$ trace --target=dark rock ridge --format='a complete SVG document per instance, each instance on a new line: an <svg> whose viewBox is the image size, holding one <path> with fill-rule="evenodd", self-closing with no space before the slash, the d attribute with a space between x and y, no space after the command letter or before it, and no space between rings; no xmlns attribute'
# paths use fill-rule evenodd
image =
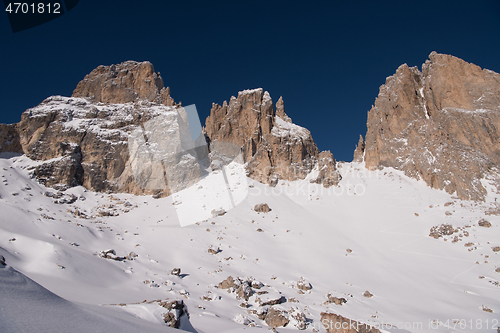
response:
<svg viewBox="0 0 500 333"><path fill-rule="evenodd" d="M498 170L500 163L500 75L490 70L481 68L453 56L432 52L420 71L417 67L409 67L405 64L401 65L393 76L388 77L385 84L381 86L379 94L372 109L368 112L367 131L364 143L361 139L354 154L354 161L365 161L366 168L373 170L382 167L391 167L404 171L406 175L418 179L422 179L430 186L437 189L442 189L463 199L485 200L486 190L480 180L487 177L493 185L500 189Z"/></svg>
<svg viewBox="0 0 500 333"><path fill-rule="evenodd" d="M324 152L320 153L308 130L293 123L291 119L286 115L282 98L277 101L275 111L272 99L268 92L259 87L258 89L240 91L237 97L232 96L228 104L225 100L224 105L213 104L210 115L206 120L205 131L211 146L221 143L230 143L242 147L243 158L247 166L248 176L263 183L275 185L279 179L291 181L304 178L317 166L321 167L319 176L313 182L321 183L326 187L339 184L340 176L336 168L336 162L331 152Z"/></svg>
<svg viewBox="0 0 500 333"><path fill-rule="evenodd" d="M176 190L176 183L184 183L182 173L168 185L164 175L175 174L176 170L139 150L131 150L131 145L142 146L147 134L154 128L161 129L153 139L168 135L171 147L199 146L199 140L205 141L204 134L192 143L186 121L187 116L172 99L169 89L164 87L160 74L155 72L151 63L128 61L117 65L100 66L87 75L78 85L71 97L51 96L39 105L24 112L18 124L0 125L0 152L14 152L26 154L29 158L41 162L31 171L42 184L60 189L80 185L95 191L122 192L137 194L167 195ZM232 98L229 105L214 105L211 116L207 120L206 130L212 149L218 143L230 143L235 147L242 147L249 176L262 182L274 184L280 179L292 180L305 178L318 162L321 166L320 177L314 180L327 186L336 185L340 177L336 170L336 162L329 152L319 153L309 131L292 123L285 113L282 98L276 104L276 116L270 95L261 89L239 92L238 98ZM192 156L179 155L177 149L172 158L183 159L183 169L189 164L190 174L198 177L201 169Z"/></svg>

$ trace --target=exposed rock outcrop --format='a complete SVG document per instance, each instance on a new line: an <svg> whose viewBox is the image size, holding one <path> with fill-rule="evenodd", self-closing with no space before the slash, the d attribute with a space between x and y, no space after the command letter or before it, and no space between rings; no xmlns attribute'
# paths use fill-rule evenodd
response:
<svg viewBox="0 0 500 333"><path fill-rule="evenodd" d="M364 155L365 147L365 143L363 138L361 134L357 145L354 152L353 158L353 162L357 162L359 163L364 161Z"/></svg>
<svg viewBox="0 0 500 333"><path fill-rule="evenodd" d="M117 65L100 66L87 75L77 86L71 98L57 96L49 97L39 105L24 112L19 123L11 125L0 125L0 152L6 151L24 153L32 159L42 162L34 168L33 173L41 183L62 190L78 184L95 191L123 192L161 196L177 192L206 176L211 162L213 167L220 167L220 160L228 156L238 156L241 147L244 162L249 176L264 183L275 185L279 179L290 180L303 179L318 165L318 177L312 181L329 186L336 185L340 179L335 160L330 152L320 153L308 130L294 124L285 112L283 99L278 99L275 110L270 95L261 89L243 91L222 106L214 105L205 125L206 136L200 132L197 138L192 138L187 111L174 102L159 73L155 72L151 63L128 61ZM208 154L208 143L211 149L210 161Z"/></svg>
<svg viewBox="0 0 500 333"><path fill-rule="evenodd" d="M133 102L139 99L161 103L170 106L174 105L174 101L170 96L170 89L165 87L159 72L155 72L152 64L147 61L141 62L127 61L117 65L105 66L99 66L90 73L81 81L78 84L71 97L90 97L94 102L113 103L124 103Z"/></svg>
<svg viewBox="0 0 500 333"><path fill-rule="evenodd" d="M33 171L35 176L45 185L63 189L69 186L82 185L89 189L97 191L127 192L136 194L151 193L150 189L140 186L136 183L130 163L129 134L153 117L170 112L174 114L174 109L163 105L144 101L125 104L96 104L84 98L71 98L54 96L46 99L38 106L24 112L17 127L23 152L33 160L43 161Z"/></svg>
<svg viewBox="0 0 500 333"><path fill-rule="evenodd" d="M267 213L271 211L271 208L265 203L261 203L254 206L254 211L258 212Z"/></svg>
<svg viewBox="0 0 500 333"><path fill-rule="evenodd" d="M498 171L500 160L500 75L492 71L474 65L452 56L432 52L420 71L415 67L409 67L405 64L400 66L394 75L387 78L386 82L381 88L374 105L368 114L364 153L365 166L371 170L381 167L392 167L405 172L408 176L424 180L429 186L452 193L463 199L484 200L486 192L480 180ZM360 143L354 155L358 161L361 154ZM500 189L497 176L496 186Z"/></svg>
<svg viewBox="0 0 500 333"><path fill-rule="evenodd" d="M205 130L211 146L219 142L226 142L242 147L243 158L247 165L248 176L266 184L275 185L279 179L288 180L304 179L318 163L318 159L322 160L322 167L323 173L316 181L327 186L336 185L340 179L335 160L331 154L325 153L321 155L308 130L292 123L291 119L286 115L282 98L276 103L276 112L274 109L272 100L268 92L260 89L240 91L237 97L231 97L229 103L225 102L221 105L213 104L210 116L206 120Z"/></svg>
<svg viewBox="0 0 500 333"><path fill-rule="evenodd" d="M265 321L268 326L274 328L279 327L283 327L287 326L290 321L288 312L286 310L273 307L271 307L268 312L265 318Z"/></svg>
<svg viewBox="0 0 500 333"><path fill-rule="evenodd" d="M22 153L22 147L20 143L19 133L17 129L17 124L0 124L0 153L7 152Z"/></svg>

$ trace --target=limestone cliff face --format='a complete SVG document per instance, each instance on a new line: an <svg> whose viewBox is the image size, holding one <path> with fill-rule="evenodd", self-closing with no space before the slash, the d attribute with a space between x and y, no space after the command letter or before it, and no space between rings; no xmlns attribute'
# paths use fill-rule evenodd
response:
<svg viewBox="0 0 500 333"><path fill-rule="evenodd" d="M78 185L97 191L126 192L139 194L152 192L136 184L130 166L130 157L128 144L129 134L150 119L161 114L171 111L171 107L144 101L124 104L95 104L88 99L54 96L46 99L39 105L24 112L17 126L23 152L32 159L42 162L33 171L38 180L46 185L61 188Z"/></svg>
<svg viewBox="0 0 500 333"><path fill-rule="evenodd" d="M325 152L321 155L308 130L297 125L286 115L282 98L277 101L275 110L272 100L268 92L260 88L252 90L246 90L238 93L238 97L232 97L229 103L224 102L222 106L214 103L210 115L206 120L205 130L211 145L222 142L232 143L242 148L244 161L247 165L247 172L249 177L270 185L275 185L279 179L288 180L304 179L320 161L322 169L321 175L313 181L329 186L338 184L340 176L336 169L336 162L332 155Z"/></svg>
<svg viewBox="0 0 500 333"><path fill-rule="evenodd" d="M431 187L444 190L449 193L456 193L461 199L483 200L486 192L480 180L489 175L497 173L500 160L500 75L492 71L474 65L452 56L432 52L420 71L415 67L401 65L393 76L387 78L386 83L382 86L374 105L368 114L366 140L359 143L354 156L358 161L364 152L364 160L368 169L375 169L379 167L392 167L405 172L408 176L423 180Z"/></svg>

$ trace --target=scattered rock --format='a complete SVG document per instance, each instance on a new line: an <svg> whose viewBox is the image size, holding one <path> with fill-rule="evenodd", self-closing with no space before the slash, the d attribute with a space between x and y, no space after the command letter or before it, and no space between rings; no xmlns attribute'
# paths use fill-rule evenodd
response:
<svg viewBox="0 0 500 333"><path fill-rule="evenodd" d="M263 283L259 281L254 280L252 281L251 282L251 287L255 289L261 289L264 285Z"/></svg>
<svg viewBox="0 0 500 333"><path fill-rule="evenodd" d="M499 267L495 269L495 272L500 273L500 267Z"/></svg>
<svg viewBox="0 0 500 333"><path fill-rule="evenodd" d="M289 314L289 318L290 322L289 321L289 326L294 327L300 330L305 330L306 328L306 323L307 321L306 317L303 312L298 309L297 307L293 307L290 312Z"/></svg>
<svg viewBox="0 0 500 333"><path fill-rule="evenodd" d="M271 307L265 317L265 321L268 326L273 328L280 327L285 327L290 322L288 313L286 310L280 309L273 307Z"/></svg>
<svg viewBox="0 0 500 333"><path fill-rule="evenodd" d="M260 228L256 229L257 232L264 232L264 230Z"/></svg>
<svg viewBox="0 0 500 333"><path fill-rule="evenodd" d="M60 192L55 193L48 191L47 191L43 194L46 196L54 199L54 203L59 204L71 204L77 201L78 197L72 194L68 194L58 191Z"/></svg>
<svg viewBox="0 0 500 333"><path fill-rule="evenodd" d="M492 226L490 222L484 219L482 219L478 221L478 225L482 227L488 228Z"/></svg>
<svg viewBox="0 0 500 333"><path fill-rule="evenodd" d="M186 306L182 300L176 300L172 301L162 301L158 304L168 310L168 312L164 314L163 318L166 325L173 328L179 328L181 320L181 317L185 315L189 318L189 314Z"/></svg>
<svg viewBox="0 0 500 333"><path fill-rule="evenodd" d="M135 253L134 252L130 252L128 256L127 257L128 260L132 260L136 258L137 257L139 256Z"/></svg>
<svg viewBox="0 0 500 333"><path fill-rule="evenodd" d="M441 237L451 235L456 232L458 232L458 229L454 229L452 225L450 224L442 224L438 226L433 226L430 230L430 234L428 235L434 238L437 239Z"/></svg>
<svg viewBox="0 0 500 333"><path fill-rule="evenodd" d="M483 305L482 308L482 310L486 312L493 313L493 310L492 309L488 307Z"/></svg>
<svg viewBox="0 0 500 333"><path fill-rule="evenodd" d="M500 246L494 246L496 247L492 247L492 251L495 252L500 252Z"/></svg>
<svg viewBox="0 0 500 333"><path fill-rule="evenodd" d="M346 252L350 254L351 253L353 252L352 249L348 248L347 250L346 248Z"/></svg>
<svg viewBox="0 0 500 333"><path fill-rule="evenodd" d="M364 297L369 298L371 298L375 295L371 294L368 290L364 292L363 295Z"/></svg>
<svg viewBox="0 0 500 333"><path fill-rule="evenodd" d="M254 210L257 212L267 213L271 211L271 210L267 204L266 203L262 203L254 206Z"/></svg>
<svg viewBox="0 0 500 333"><path fill-rule="evenodd" d="M303 279L305 278L302 278L297 282L296 287L300 290L302 290L307 291L312 289L312 285L308 282Z"/></svg>
<svg viewBox="0 0 500 333"><path fill-rule="evenodd" d="M235 281L232 276L229 276L227 279L219 283L218 288L221 289L238 288L241 283L238 278L236 281ZM237 281L239 282L236 282Z"/></svg>
<svg viewBox="0 0 500 333"><path fill-rule="evenodd" d="M237 314L233 319L233 321L239 324L245 325L246 326L254 326L252 320L246 316L242 314Z"/></svg>
<svg viewBox="0 0 500 333"><path fill-rule="evenodd" d="M225 210L221 208L222 209L214 209L211 211L212 217L215 217L213 218L220 216L222 216L226 214L226 211Z"/></svg>
<svg viewBox="0 0 500 333"><path fill-rule="evenodd" d="M256 303L257 303L261 306L268 306L277 305L285 302L286 301L285 297L278 293L272 292L274 293L267 293L263 294L261 293L257 294L259 295L256 299Z"/></svg>
<svg viewBox="0 0 500 333"><path fill-rule="evenodd" d="M107 259L118 261L122 261L126 259L126 257L121 257L116 255L116 251L114 249L111 249L107 250L99 252L98 256L102 258Z"/></svg>
<svg viewBox="0 0 500 333"><path fill-rule="evenodd" d="M253 310L249 310L249 313L251 313L257 316L260 320L264 320L265 319L267 314L269 310L269 306L259 306L257 309Z"/></svg>
<svg viewBox="0 0 500 333"><path fill-rule="evenodd" d="M321 318L321 322L327 333L380 333L380 331L374 327L370 326L342 316L332 313L323 312L320 314Z"/></svg>
<svg viewBox="0 0 500 333"><path fill-rule="evenodd" d="M210 301L219 300L220 298L220 296L219 296L211 293L207 295L204 295L200 298L205 301Z"/></svg>
<svg viewBox="0 0 500 333"><path fill-rule="evenodd" d="M251 295L252 296L253 295L253 291L248 282L243 282L236 290L235 292L237 296L239 299L243 299L246 301L248 301Z"/></svg>
<svg viewBox="0 0 500 333"><path fill-rule="evenodd" d="M208 253L216 255L217 254L223 251L218 247L215 249L211 247L208 249Z"/></svg>
<svg viewBox="0 0 500 333"><path fill-rule="evenodd" d="M345 298L341 298L330 295L332 294L328 294L326 295L327 301L327 303L333 304L340 305L347 303L347 300Z"/></svg>

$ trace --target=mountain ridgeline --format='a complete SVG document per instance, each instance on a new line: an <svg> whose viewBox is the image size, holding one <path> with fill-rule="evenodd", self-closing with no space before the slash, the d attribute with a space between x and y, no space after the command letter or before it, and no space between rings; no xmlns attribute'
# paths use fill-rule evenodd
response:
<svg viewBox="0 0 500 333"><path fill-rule="evenodd" d="M388 77L368 115L366 139L361 138L354 152L354 162L363 162L368 169L391 167L403 171L410 177L424 180L429 186L455 194L461 199L484 200L487 193L482 180L486 179L499 190L500 144L500 75L452 56L432 52L420 71L417 67L400 66L393 76ZM160 115L175 114L182 106L174 101L159 72L155 72L151 63L129 61L116 65L97 67L78 84L71 97L51 96L34 108L26 110L17 124L0 124L0 152L22 153L40 162L31 172L42 184L62 189L78 185L97 191L166 195L171 193L167 185L161 189L145 188L138 183L131 164L136 163L137 156L132 156L128 146L131 133L145 128L143 124ZM219 145L230 144L240 148L248 176L263 183L274 186L281 180L293 181L311 176L309 180L327 187L338 185L341 177L337 169L337 163L330 151L319 151L309 131L293 123L286 113L282 97L274 104L269 93L260 88L240 92L221 105L214 104L203 128L203 136L210 152ZM174 140L183 135L178 131L170 134ZM184 121L181 116L172 120Z"/></svg>

